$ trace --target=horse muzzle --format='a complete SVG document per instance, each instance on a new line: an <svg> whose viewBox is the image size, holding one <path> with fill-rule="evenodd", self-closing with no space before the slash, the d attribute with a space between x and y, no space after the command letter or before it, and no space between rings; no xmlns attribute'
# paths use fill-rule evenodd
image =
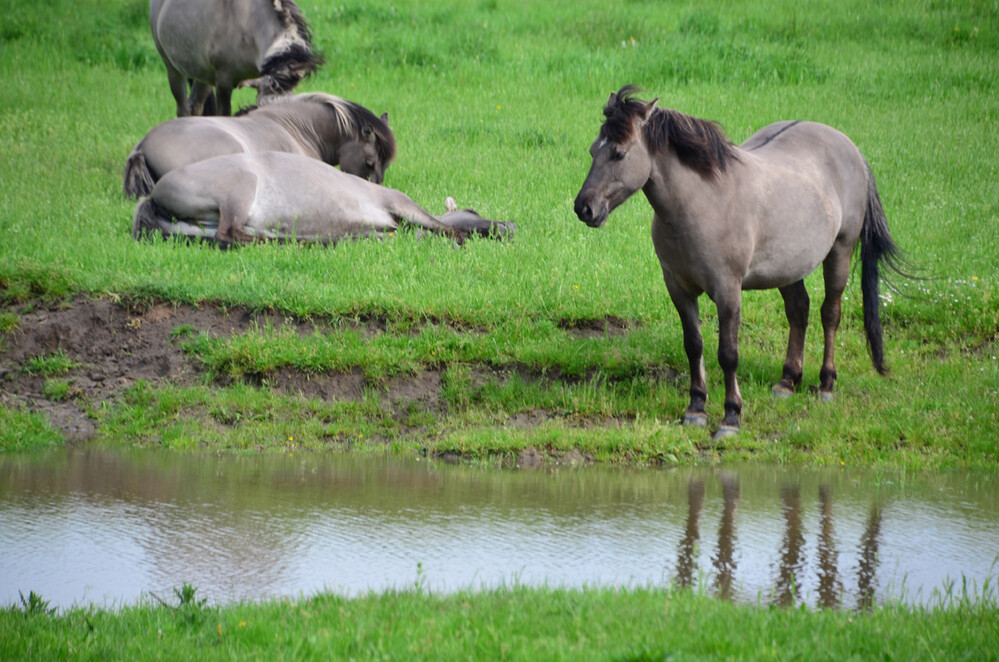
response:
<svg viewBox="0 0 999 662"><path fill-rule="evenodd" d="M574 210L578 218L589 227L601 227L606 221L609 214L609 210L606 204L597 204L586 200L582 195L578 195L574 203Z"/></svg>

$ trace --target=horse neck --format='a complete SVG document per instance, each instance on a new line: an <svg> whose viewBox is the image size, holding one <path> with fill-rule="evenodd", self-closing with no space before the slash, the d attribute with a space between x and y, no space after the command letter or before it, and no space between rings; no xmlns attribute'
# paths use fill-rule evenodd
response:
<svg viewBox="0 0 999 662"><path fill-rule="evenodd" d="M675 151L669 146L659 152L651 154L652 166L649 178L642 189L650 204L661 218L677 220L691 217L694 209L703 208L705 202L712 202L718 199L719 195L718 183L731 173L720 173L717 180L708 179L681 161Z"/></svg>
<svg viewBox="0 0 999 662"><path fill-rule="evenodd" d="M338 163L339 151L341 144L352 137L348 127L344 127L333 112L322 103L298 102L283 108L274 108L274 119L283 125L296 139L301 145L310 147L323 161L333 164Z"/></svg>

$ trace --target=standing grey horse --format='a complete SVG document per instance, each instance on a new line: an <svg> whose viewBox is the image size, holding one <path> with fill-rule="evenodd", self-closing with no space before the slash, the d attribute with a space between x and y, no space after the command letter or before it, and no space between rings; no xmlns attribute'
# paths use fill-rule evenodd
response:
<svg viewBox="0 0 999 662"><path fill-rule="evenodd" d="M155 44L166 66L171 90L175 99L178 117L202 114L214 88L216 93L215 111L220 115L231 115L231 92L239 84L252 86L258 89L258 99L274 94L284 94L292 90L302 78L315 72L324 60L313 49L311 32L301 12L293 0L150 0L150 24Z"/></svg>
<svg viewBox="0 0 999 662"><path fill-rule="evenodd" d="M305 155L339 167L346 172L381 184L385 170L395 155L396 143L385 113L380 118L358 104L323 93L310 93L277 98L245 114L234 117L194 117L169 120L154 127L134 148L126 161L123 188L128 196L137 197L149 194L157 180L171 170L215 156L242 152L281 151Z"/></svg>
<svg viewBox="0 0 999 662"><path fill-rule="evenodd" d="M219 156L170 172L157 183L150 196L137 205L132 232L137 240L148 234L208 240L225 246L262 240L295 240L328 244L352 237L387 234L406 224L461 239L470 232L499 238L514 232L514 224L489 221L470 210L457 210L449 198L448 213L439 217L432 216L403 193L346 174L319 161L298 155L279 152L260 152Z"/></svg>
<svg viewBox="0 0 999 662"><path fill-rule="evenodd" d="M881 261L898 272L898 251L889 230L871 170L856 146L843 134L828 126L806 122L781 122L764 127L739 147L729 142L717 125L636 99L633 85L610 95L600 133L590 148L593 163L573 206L579 219L593 228L604 224L610 212L641 188L653 209L652 237L668 292L679 314L691 376L690 401L683 423L706 426L706 383L697 297L704 292L716 303L719 327L718 360L725 378L725 414L717 435L736 433L743 403L736 380L742 289L780 289L791 331L781 380L774 387L775 395L786 396L801 384L809 300L803 279L822 263L826 295L821 310L825 347L820 377L820 395L830 401L835 383L834 343L854 245L861 243L863 309L866 333L875 370L885 373L878 293Z"/></svg>

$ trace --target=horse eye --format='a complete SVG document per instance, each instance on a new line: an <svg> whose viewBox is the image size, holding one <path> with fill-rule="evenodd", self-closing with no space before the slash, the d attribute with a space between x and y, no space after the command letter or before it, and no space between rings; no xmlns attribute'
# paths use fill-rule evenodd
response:
<svg viewBox="0 0 999 662"><path fill-rule="evenodd" d="M365 163L366 167L370 169L374 169L375 165L376 164L372 161L366 161Z"/></svg>
<svg viewBox="0 0 999 662"><path fill-rule="evenodd" d="M622 160L625 156L625 152L620 150L615 150L611 152L610 159L613 161L618 161Z"/></svg>

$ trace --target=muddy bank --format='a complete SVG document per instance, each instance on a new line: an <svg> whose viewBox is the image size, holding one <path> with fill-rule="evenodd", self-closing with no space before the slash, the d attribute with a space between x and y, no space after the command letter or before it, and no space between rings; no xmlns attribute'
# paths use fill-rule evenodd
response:
<svg viewBox="0 0 999 662"><path fill-rule="evenodd" d="M0 404L41 413L73 444L91 439L97 430L87 410L104 402L112 403L140 379L155 387L167 383L182 386L204 383L199 360L185 352L177 330L223 337L265 327L307 335L347 323L364 334L385 333L385 320L300 320L274 313L255 313L233 308L164 304L138 304L79 297L71 302L55 305L37 303L0 308L0 312L14 313L19 320L16 328L0 336ZM442 397L444 370L430 369L411 375L396 376L373 384L361 371L309 373L283 367L264 376L247 377L249 384L264 385L286 395L296 394L328 401L359 400L375 386L383 405L401 413L416 407L446 416L448 408ZM69 396L57 401L43 393L47 377L26 369L32 358L63 352L76 366L57 378L70 384ZM560 377L550 371L540 376L518 365L501 370L486 366L472 367L472 382L509 379L512 374L523 380L551 381ZM582 336L626 332L628 326L618 319L579 325L571 331ZM554 417L546 411L512 414L508 426L526 428L542 425ZM529 465L542 461L533 450L522 459ZM228 377L219 377L214 384L225 387ZM570 458L573 463L586 458Z"/></svg>

